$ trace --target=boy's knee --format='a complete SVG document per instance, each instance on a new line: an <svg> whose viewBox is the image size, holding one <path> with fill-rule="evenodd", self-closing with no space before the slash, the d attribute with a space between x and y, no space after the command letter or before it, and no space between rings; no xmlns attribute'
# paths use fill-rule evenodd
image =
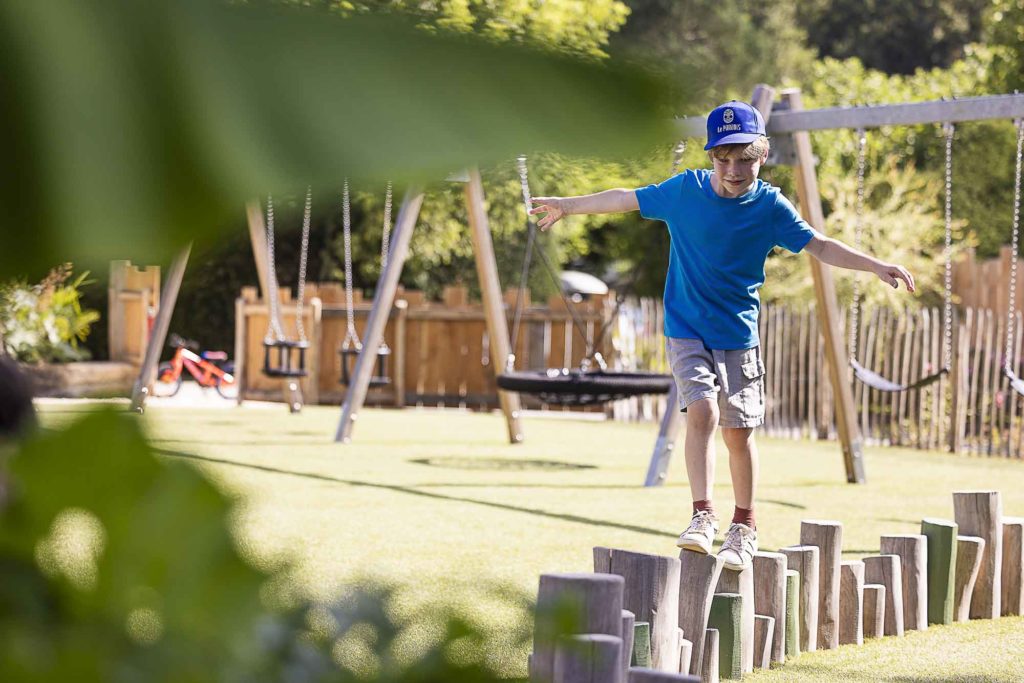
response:
<svg viewBox="0 0 1024 683"><path fill-rule="evenodd" d="M723 439L730 450L737 450L749 448L754 442L754 428L745 427L739 428L730 428L722 427L722 433Z"/></svg>
<svg viewBox="0 0 1024 683"><path fill-rule="evenodd" d="M694 429L704 432L709 432L714 430L718 425L720 413L717 403L711 399L699 399L687 405L687 428Z"/></svg>

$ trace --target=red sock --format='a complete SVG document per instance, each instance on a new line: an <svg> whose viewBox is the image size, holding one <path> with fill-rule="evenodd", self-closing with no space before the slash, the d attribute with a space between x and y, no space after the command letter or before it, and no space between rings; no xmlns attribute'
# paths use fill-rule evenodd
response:
<svg viewBox="0 0 1024 683"><path fill-rule="evenodd" d="M716 514L711 499L701 500L693 501L693 514L703 511L707 511L713 516Z"/></svg>
<svg viewBox="0 0 1024 683"><path fill-rule="evenodd" d="M732 523L738 523L743 524L753 530L755 529L755 520L753 507L748 509L737 506L734 509L734 514L732 519Z"/></svg>

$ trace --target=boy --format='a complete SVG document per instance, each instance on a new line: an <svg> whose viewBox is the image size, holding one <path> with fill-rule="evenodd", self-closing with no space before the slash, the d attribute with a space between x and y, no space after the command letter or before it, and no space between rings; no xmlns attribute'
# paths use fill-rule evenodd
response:
<svg viewBox="0 0 1024 683"><path fill-rule="evenodd" d="M764 420L764 370L758 339L759 288L763 285L765 259L776 245L795 253L805 249L824 263L843 268L872 272L895 288L901 279L913 293L913 277L902 266L886 263L818 233L805 222L778 189L757 178L770 150L762 115L747 103L732 101L715 108L707 118L707 150L713 170L688 170L663 182L635 190L615 189L578 197L535 197L532 214L543 214L537 225L545 230L566 215L634 211L666 223L672 240L664 298L667 348L682 410L688 413L684 452L693 503L690 526L679 536L678 547L708 554L719 529L712 498L714 474L714 432L719 425L728 450L735 503L734 515L719 552L725 568L739 571L749 566L758 547L754 509L759 459L752 430Z"/></svg>

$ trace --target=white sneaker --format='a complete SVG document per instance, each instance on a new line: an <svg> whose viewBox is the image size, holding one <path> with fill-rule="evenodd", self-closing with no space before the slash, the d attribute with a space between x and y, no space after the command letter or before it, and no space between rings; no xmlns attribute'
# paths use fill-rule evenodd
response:
<svg viewBox="0 0 1024 683"><path fill-rule="evenodd" d="M707 511L699 511L693 514L689 527L679 536L677 543L678 547L709 555L714 540L719 530L717 518Z"/></svg>
<svg viewBox="0 0 1024 683"><path fill-rule="evenodd" d="M753 556L758 550L756 531L745 525L734 522L728 529L718 555L723 561L724 568L736 571L741 571L751 566Z"/></svg>

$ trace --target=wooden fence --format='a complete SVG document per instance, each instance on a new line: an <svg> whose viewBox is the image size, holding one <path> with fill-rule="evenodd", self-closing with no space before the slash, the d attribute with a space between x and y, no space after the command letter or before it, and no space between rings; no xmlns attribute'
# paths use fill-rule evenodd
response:
<svg viewBox="0 0 1024 683"><path fill-rule="evenodd" d="M465 287L448 287L441 302L428 302L420 291L400 291L385 330L384 340L391 350L389 374L392 379L390 386L369 390L367 404L395 406L418 405L492 409L498 405L490 347L482 305L469 300ZM541 306L525 300L521 328L515 349L517 369L539 369L578 366L583 359L588 341L593 341L613 310L614 301L608 297L580 303L576 308L586 333L586 338L573 326L571 315L557 295ZM312 285L306 285L310 304L304 308L304 324L311 346L308 364L311 375L302 381L303 395L308 403L341 404L346 388L339 383L341 372L340 349L346 334L347 320L343 289L336 284ZM258 299L256 288L245 288L236 305L236 351L243 398L280 400L281 381L262 376L263 342L267 327L266 305ZM282 290L282 314L287 333L294 336L294 321L297 309L287 290ZM362 334L371 305L356 293L354 309L357 333ZM516 292L510 289L505 298L511 328ZM543 408L539 403L524 396L526 407ZM597 348L606 356L610 355L607 339Z"/></svg>
<svg viewBox="0 0 1024 683"><path fill-rule="evenodd" d="M968 249L953 263L953 292L958 304L962 307L988 309L1005 314L1009 307L1009 292L1010 272L1012 264L1010 246L1002 246L1000 257L978 262L973 248ZM1024 310L1024 261L1018 258L1017 269L1018 275L1016 285L1015 308Z"/></svg>
<svg viewBox="0 0 1024 683"><path fill-rule="evenodd" d="M920 390L892 393L878 391L851 379L862 432L869 443L928 449L940 449L1017 458L1024 457L1024 399L1013 391L1002 371L1005 355L1005 312L967 308L954 313L952 370L948 376ZM799 438L835 438L833 398L824 357L824 349L814 308L796 310L781 306L764 306L761 313L760 331L766 368L766 431L769 435ZM862 364L895 381L905 384L935 371L943 365L943 323L940 309L924 309L894 313L886 309L862 310L857 356ZM1018 310L1015 321L1015 338L1010 364L1019 374L1023 369L1021 347L1022 319Z"/></svg>

